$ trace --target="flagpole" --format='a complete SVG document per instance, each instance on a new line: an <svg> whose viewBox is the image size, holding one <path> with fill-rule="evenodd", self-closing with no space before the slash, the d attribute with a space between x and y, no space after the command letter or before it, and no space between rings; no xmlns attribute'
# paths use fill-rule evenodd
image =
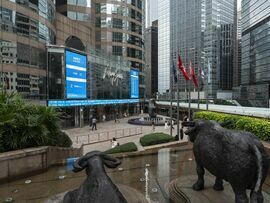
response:
<svg viewBox="0 0 270 203"><path fill-rule="evenodd" d="M180 140L179 127L179 78L178 76L177 87L177 135L179 140Z"/></svg>
<svg viewBox="0 0 270 203"><path fill-rule="evenodd" d="M198 93L198 103L197 108L200 109L200 78L201 80L199 73L200 71L198 67L198 75L197 73L198 77L197 75L198 79L198 91L197 89Z"/></svg>
<svg viewBox="0 0 270 203"><path fill-rule="evenodd" d="M170 78L171 79L170 82L170 89L171 93L170 98L170 134L172 137L172 99L173 95L172 90L172 74Z"/></svg>
<svg viewBox="0 0 270 203"><path fill-rule="evenodd" d="M191 119L191 99L190 96L191 98L190 94L191 96L190 91L190 82L189 81L191 80L188 80L188 95L189 99L188 97L189 101L188 113L188 117L190 121Z"/></svg>
<svg viewBox="0 0 270 203"><path fill-rule="evenodd" d="M207 63L208 61L207 68L207 76L206 91L206 110L208 110L209 106L208 96L209 90L208 89L209 85L208 84L210 80L210 65L208 57L207 59Z"/></svg>

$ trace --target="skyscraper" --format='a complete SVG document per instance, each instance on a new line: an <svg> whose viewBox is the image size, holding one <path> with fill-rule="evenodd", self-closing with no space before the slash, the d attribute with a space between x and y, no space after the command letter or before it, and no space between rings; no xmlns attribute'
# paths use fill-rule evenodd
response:
<svg viewBox="0 0 270 203"><path fill-rule="evenodd" d="M146 98L153 98L155 93L158 92L158 40L157 42L158 36L158 22L157 20L153 22L151 27L146 28L145 33L145 61L146 65L145 72L145 76L146 94Z"/></svg>
<svg viewBox="0 0 270 203"><path fill-rule="evenodd" d="M109 54L117 56L122 56L130 62L132 68L137 68L140 72L140 98L143 98L145 89L144 80L144 70L145 66L144 59L144 41L143 37L145 24L145 0L124 0L120 1L98 0L57 0L57 11L67 16L72 19L91 27L94 31L91 37L95 37L95 48Z"/></svg>
<svg viewBox="0 0 270 203"><path fill-rule="evenodd" d="M170 23L163 24L159 23L160 34L159 37L159 72L166 73L159 77L159 85L165 87L159 87L160 93L169 88L170 74L170 69L172 62L177 63L177 54L179 53L184 62L186 68L191 61L197 75L199 67L204 67L206 73L208 61L211 65L208 89L209 98L216 98L216 94L218 90L224 90L231 89L232 85L233 61L233 51L236 34L235 26L236 24L236 1L232 0L215 0L207 1L185 0L183 1L173 0L168 3L160 1L158 5L159 13L159 20L170 19ZM186 91L190 85L191 91L195 89L192 82L186 82L181 75L180 82L180 91ZM162 29L166 29L166 33L162 32ZM166 52L170 49L170 53ZM171 44L168 45L168 40Z"/></svg>
<svg viewBox="0 0 270 203"><path fill-rule="evenodd" d="M233 53L235 45L236 35L236 19L237 1L233 0L213 0L209 1L205 1L205 21L204 46L205 57L211 65L211 70L209 76L210 76L208 88L208 98L216 98L216 94L218 90L227 90L232 88L233 59Z"/></svg>
<svg viewBox="0 0 270 203"><path fill-rule="evenodd" d="M270 46L270 1L260 0L256 1L250 0L242 1L242 45L241 43L242 51L241 78L241 84L238 91L235 95L235 99L238 99L242 105L264 107L269 107L269 100L270 68L270 54L269 50Z"/></svg>
<svg viewBox="0 0 270 203"><path fill-rule="evenodd" d="M53 23L55 18L55 6L53 2L49 0L31 1L26 0L16 1L1 0L0 3L0 66L0 86L3 85L7 92L19 91L22 95L30 99L46 99L46 44L54 44L56 39L56 30Z"/></svg>
<svg viewBox="0 0 270 203"><path fill-rule="evenodd" d="M170 7L171 1L169 0L158 0L158 25L159 23L158 41L158 90L161 94L167 91L170 87L170 68L171 64L170 47L171 29L170 14L171 12Z"/></svg>

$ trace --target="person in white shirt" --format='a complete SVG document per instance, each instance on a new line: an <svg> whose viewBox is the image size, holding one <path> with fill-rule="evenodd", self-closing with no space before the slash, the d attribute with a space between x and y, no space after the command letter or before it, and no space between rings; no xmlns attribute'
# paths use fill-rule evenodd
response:
<svg viewBox="0 0 270 203"><path fill-rule="evenodd" d="M165 124L165 129L168 129L168 124L166 119Z"/></svg>
<svg viewBox="0 0 270 203"><path fill-rule="evenodd" d="M111 148L116 148L114 147L119 146L118 141L117 143L116 138L113 138L111 142Z"/></svg>

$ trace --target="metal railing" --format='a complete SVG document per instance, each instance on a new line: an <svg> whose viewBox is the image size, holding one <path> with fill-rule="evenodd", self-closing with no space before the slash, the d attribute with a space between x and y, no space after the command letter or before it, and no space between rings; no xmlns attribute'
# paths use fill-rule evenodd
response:
<svg viewBox="0 0 270 203"><path fill-rule="evenodd" d="M75 136L75 140L72 141L78 145L82 145L100 142L106 141L110 140L115 137L116 138L122 138L137 135L142 134L142 126L138 126L140 127L127 128L123 129L119 129L108 131L96 133L83 134Z"/></svg>

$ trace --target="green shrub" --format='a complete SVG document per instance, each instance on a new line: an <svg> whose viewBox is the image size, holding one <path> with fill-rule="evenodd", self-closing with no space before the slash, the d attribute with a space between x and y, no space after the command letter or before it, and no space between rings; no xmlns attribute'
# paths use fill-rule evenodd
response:
<svg viewBox="0 0 270 203"><path fill-rule="evenodd" d="M206 111L195 112L195 119L199 119L214 120L218 122L223 122L228 120L232 121L230 125L226 126L227 128L239 130L243 130L248 131L254 134L260 139L266 141L270 141L270 123L268 120L264 119L254 118L245 116L233 115L229 114L212 112Z"/></svg>
<svg viewBox="0 0 270 203"><path fill-rule="evenodd" d="M175 138L167 134L161 133L153 133L145 135L144 136L140 138L140 142L142 146L147 146L159 144L164 143L170 142L174 140Z"/></svg>
<svg viewBox="0 0 270 203"><path fill-rule="evenodd" d="M60 130L60 115L53 108L49 107L34 105L25 101L16 93L8 93L1 89L0 90L0 152L15 150L29 147L33 147L49 145L62 146L70 146L71 142Z"/></svg>
<svg viewBox="0 0 270 203"><path fill-rule="evenodd" d="M105 151L104 153L108 154L121 153L126 152L130 152L137 151L137 147L135 143L134 142L130 142L119 146L116 146L116 147Z"/></svg>
<svg viewBox="0 0 270 203"><path fill-rule="evenodd" d="M66 147L70 147L72 144L72 142L68 135L64 132L60 131L58 131L54 136L52 139L52 141L51 145L53 146Z"/></svg>

